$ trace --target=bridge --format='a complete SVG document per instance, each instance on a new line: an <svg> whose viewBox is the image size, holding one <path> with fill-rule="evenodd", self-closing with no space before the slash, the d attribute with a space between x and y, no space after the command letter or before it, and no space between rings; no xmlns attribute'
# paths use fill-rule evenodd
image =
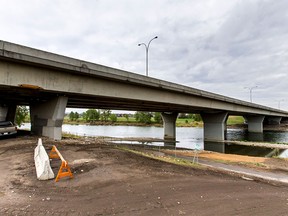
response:
<svg viewBox="0 0 288 216"><path fill-rule="evenodd" d="M248 132L263 133L263 119L272 124L278 124L288 117L288 112L248 102L177 84L113 68L55 54L3 41L0 41L0 120L14 120L17 105L30 106L31 132L38 135L47 136L54 139L61 139L62 125L66 107L73 108L90 108L161 112L164 123L164 139L171 140L176 140L175 123L179 113L200 113L204 123L204 140L220 141L225 139L224 134L226 127L226 121L229 115L239 115L244 116L248 124Z"/></svg>

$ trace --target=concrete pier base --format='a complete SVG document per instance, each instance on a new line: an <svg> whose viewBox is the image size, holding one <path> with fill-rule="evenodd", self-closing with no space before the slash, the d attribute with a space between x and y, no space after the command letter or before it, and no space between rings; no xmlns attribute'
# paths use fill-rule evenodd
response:
<svg viewBox="0 0 288 216"><path fill-rule="evenodd" d="M248 132L259 133L263 133L263 123L265 116L259 115L248 115L250 116L245 116L245 119L247 119L248 127Z"/></svg>
<svg viewBox="0 0 288 216"><path fill-rule="evenodd" d="M201 113L201 116L204 123L204 141L221 141L225 140L225 136L226 122L228 117L228 113L226 112L223 112L219 113ZM205 145L204 148L205 150Z"/></svg>
<svg viewBox="0 0 288 216"><path fill-rule="evenodd" d="M172 113L161 113L162 118L164 123L164 140L169 141L176 141L176 120L178 116L178 113L174 113L174 112Z"/></svg>
<svg viewBox="0 0 288 216"><path fill-rule="evenodd" d="M53 139L57 140L61 140L62 136L62 125L65 113L65 111L68 99L67 97L62 97L62 96L53 99L45 103L37 104L32 104L30 105L31 127L31 131L37 135L46 136Z"/></svg>

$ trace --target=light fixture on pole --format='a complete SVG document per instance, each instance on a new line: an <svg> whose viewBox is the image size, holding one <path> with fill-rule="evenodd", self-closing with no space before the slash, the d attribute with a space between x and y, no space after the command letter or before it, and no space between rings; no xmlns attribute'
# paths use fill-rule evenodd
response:
<svg viewBox="0 0 288 216"><path fill-rule="evenodd" d="M158 36L156 36L150 40L148 44L148 45L144 43L141 43L137 45L139 46L144 45L145 46L146 54L146 76L148 76L148 53L150 44L152 41L153 40L158 38Z"/></svg>
<svg viewBox="0 0 288 216"><path fill-rule="evenodd" d="M259 86L255 86L251 87L245 87L245 89L249 89L250 93L250 101L252 104L252 90L258 87Z"/></svg>

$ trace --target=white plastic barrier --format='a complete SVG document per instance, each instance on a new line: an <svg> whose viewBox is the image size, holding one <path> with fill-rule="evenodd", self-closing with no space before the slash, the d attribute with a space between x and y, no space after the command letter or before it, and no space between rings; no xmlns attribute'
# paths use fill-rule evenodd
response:
<svg viewBox="0 0 288 216"><path fill-rule="evenodd" d="M52 179L54 178L54 174L52 170L50 165L50 161L46 151L42 144L42 140L40 137L38 140L38 144L34 151L34 158L36 170L37 178L39 180L45 180Z"/></svg>

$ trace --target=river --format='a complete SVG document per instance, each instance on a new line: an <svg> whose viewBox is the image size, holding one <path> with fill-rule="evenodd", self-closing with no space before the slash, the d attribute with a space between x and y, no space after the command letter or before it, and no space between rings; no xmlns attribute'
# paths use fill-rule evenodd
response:
<svg viewBox="0 0 288 216"><path fill-rule="evenodd" d="M163 139L164 131L162 127L156 127L152 126L148 127L138 126L124 126L82 125L73 125L65 124L61 127L63 132L83 136L92 136L119 137L117 138L135 137L156 138ZM227 129L226 140L241 141L259 141L275 143L288 143L288 132L266 131L262 134L255 134L247 133L247 131L240 129ZM204 149L203 132L203 128L195 127L176 127L176 135L177 141L176 146L177 148L198 149ZM26 123L19 129L30 129L30 123ZM258 154L259 150L255 149L255 153L250 149L248 152L252 155ZM164 143L151 143L151 145L164 145ZM281 154L284 155L288 154L287 150ZM228 146L225 147L230 154L231 148L228 151ZM242 152L244 147L241 147ZM233 150L234 149L236 151L234 146Z"/></svg>

